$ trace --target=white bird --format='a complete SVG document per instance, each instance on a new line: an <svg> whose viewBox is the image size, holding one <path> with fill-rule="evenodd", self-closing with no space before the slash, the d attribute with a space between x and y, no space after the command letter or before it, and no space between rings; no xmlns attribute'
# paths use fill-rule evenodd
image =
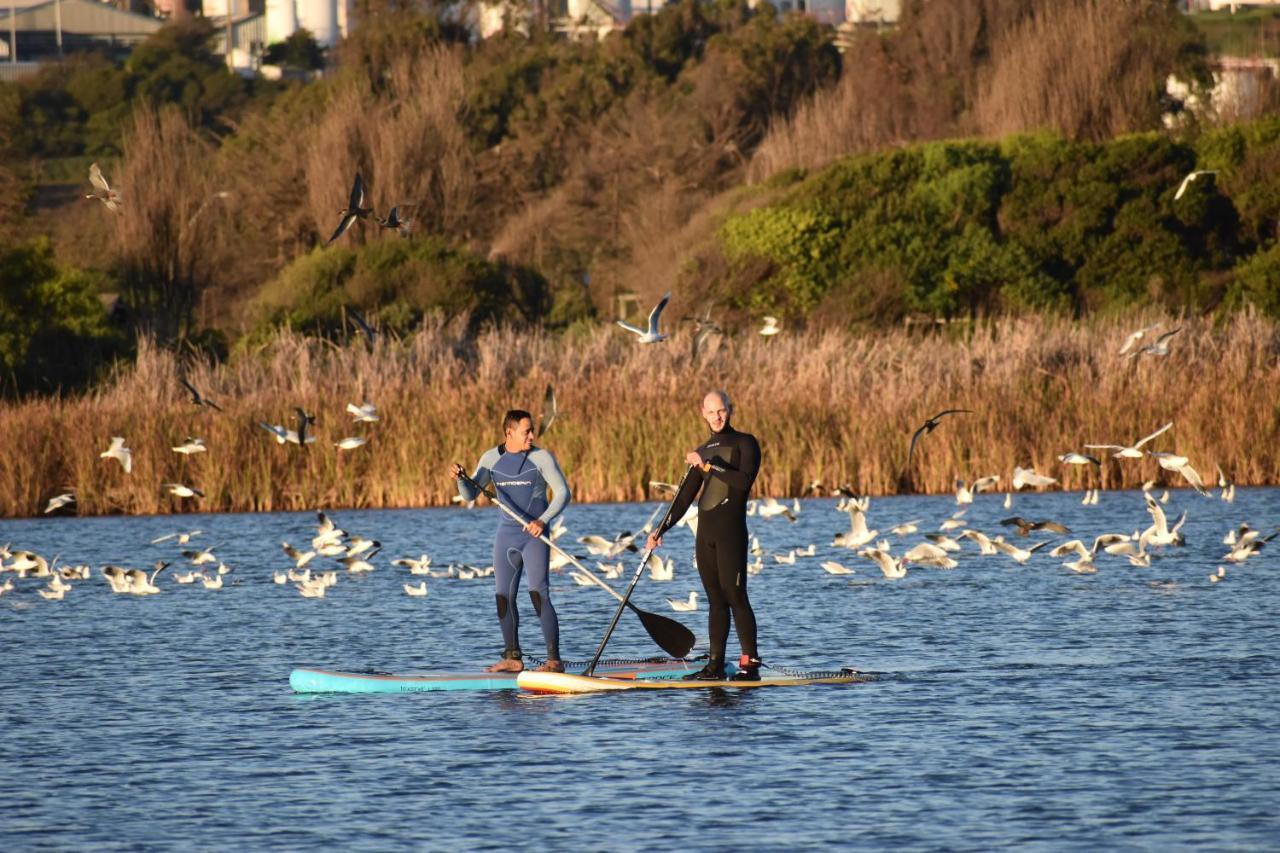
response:
<svg viewBox="0 0 1280 853"><path fill-rule="evenodd" d="M975 495L995 488L1000 479L999 475L991 475L975 479L971 485L960 479L956 478L956 504L972 504Z"/></svg>
<svg viewBox="0 0 1280 853"><path fill-rule="evenodd" d="M202 576L201 579L202 584L205 589L223 589L224 581L222 574L218 574L213 577Z"/></svg>
<svg viewBox="0 0 1280 853"><path fill-rule="evenodd" d="M1179 532L1187 517L1184 510L1179 520L1172 528L1168 527L1166 516L1161 506L1148 494L1144 496L1147 508L1153 520L1153 525L1141 534L1139 540L1140 544L1144 549L1148 545L1160 546L1184 544L1186 538Z"/></svg>
<svg viewBox="0 0 1280 853"><path fill-rule="evenodd" d="M620 327L638 336L638 344L649 344L667 340L667 335L659 333L659 324L661 313L670 300L671 294L667 293L653 309L649 315L647 329L642 329L620 320L616 321Z"/></svg>
<svg viewBox="0 0 1280 853"><path fill-rule="evenodd" d="M1179 200L1185 192L1189 185L1199 177L1205 175L1214 175L1218 174L1218 170L1194 170L1186 175L1181 182L1174 196L1175 201Z"/></svg>
<svg viewBox="0 0 1280 853"><path fill-rule="evenodd" d="M318 584L315 583L307 584L300 583L295 585L302 597L313 598L324 598L327 590L328 586L322 583Z"/></svg>
<svg viewBox="0 0 1280 853"><path fill-rule="evenodd" d="M1139 349L1133 352L1129 355L1130 360L1136 358L1142 355L1166 356L1170 353L1169 340L1180 331L1180 326L1160 335L1155 342Z"/></svg>
<svg viewBox="0 0 1280 853"><path fill-rule="evenodd" d="M207 448L203 439L196 437L187 437L182 445L170 448L175 452L186 455L195 453L206 452Z"/></svg>
<svg viewBox="0 0 1280 853"><path fill-rule="evenodd" d="M1161 324L1157 323L1138 330L1129 335L1117 354L1125 355L1147 334L1159 328Z"/></svg>
<svg viewBox="0 0 1280 853"><path fill-rule="evenodd" d="M655 554L651 554L646 564L649 574L651 580L660 582L673 580L674 574L675 563L673 558L668 558L665 562Z"/></svg>
<svg viewBox="0 0 1280 853"><path fill-rule="evenodd" d="M1196 470L1190 465L1187 457L1167 452L1148 452L1151 456L1156 458L1161 468L1178 473L1202 496L1209 496L1202 479Z"/></svg>
<svg viewBox="0 0 1280 853"><path fill-rule="evenodd" d="M183 545L188 544L191 538L201 534L202 530L193 530L191 531L166 534L155 539L151 540L151 544L158 544L169 539L176 539L178 544Z"/></svg>
<svg viewBox="0 0 1280 853"><path fill-rule="evenodd" d="M218 562L218 558L213 552L215 546L211 546L202 550L184 550L180 552L183 556L188 558L192 564L198 566L207 563L214 563Z"/></svg>
<svg viewBox="0 0 1280 853"><path fill-rule="evenodd" d="M114 458L118 460L122 466L126 474L131 473L132 465L132 451L124 446L125 438L116 436L118 437L112 437L110 447L105 451L99 454L100 458Z"/></svg>
<svg viewBox="0 0 1280 853"><path fill-rule="evenodd" d="M776 563L787 565L795 565L797 557L794 548L786 554L774 554L773 557Z"/></svg>
<svg viewBox="0 0 1280 853"><path fill-rule="evenodd" d="M1007 492L1004 499L1003 504L1003 508L1007 510L1012 508L1012 492Z"/></svg>
<svg viewBox="0 0 1280 853"><path fill-rule="evenodd" d="M1060 462L1070 465L1090 465L1101 466L1101 461L1095 457L1085 454L1081 454L1073 451L1061 454L1057 457Z"/></svg>
<svg viewBox="0 0 1280 853"><path fill-rule="evenodd" d="M866 522L865 513L869 505L869 497L860 500L852 498L845 502L845 507L850 519L850 530L846 533L837 534L833 541L834 546L856 549L874 540L879 533L879 530L869 530Z"/></svg>
<svg viewBox="0 0 1280 853"><path fill-rule="evenodd" d="M965 523L963 519L967 512L967 508L958 510L940 524L939 529L944 532L963 527Z"/></svg>
<svg viewBox="0 0 1280 853"><path fill-rule="evenodd" d="M781 330L778 319L772 316L763 316L764 326L759 330L759 334L766 337L770 337L779 333Z"/></svg>
<svg viewBox="0 0 1280 853"><path fill-rule="evenodd" d="M795 523L797 521L796 512L798 505L794 509L786 506L773 497L766 497L761 499L757 503L757 512L760 518L768 518L781 515L787 518L789 522Z"/></svg>
<svg viewBox="0 0 1280 853"><path fill-rule="evenodd" d="M122 206L122 197L120 191L111 188L107 180L103 175L98 164L95 162L90 165L89 178L94 188L93 192L85 196L86 199L99 199L111 213L120 213Z"/></svg>
<svg viewBox="0 0 1280 853"><path fill-rule="evenodd" d="M848 568L835 561L825 561L820 565L827 573L835 575L845 575L855 573L853 569Z"/></svg>
<svg viewBox="0 0 1280 853"><path fill-rule="evenodd" d="M1017 491L1026 486L1038 488L1048 486L1056 483L1057 479L1038 474L1034 469L1025 469L1015 466L1012 479L1013 490Z"/></svg>
<svg viewBox="0 0 1280 853"><path fill-rule="evenodd" d="M289 581L288 572L282 571L273 572L273 583L280 585L284 585Z"/></svg>
<svg viewBox="0 0 1280 853"><path fill-rule="evenodd" d="M341 450L349 450L357 448L367 443L367 438L353 436L344 438L340 441L335 443L336 447Z"/></svg>
<svg viewBox="0 0 1280 853"><path fill-rule="evenodd" d="M695 611L697 608L698 592L692 590L687 601L682 601L668 598L667 601L673 610L679 612L686 612Z"/></svg>
<svg viewBox="0 0 1280 853"><path fill-rule="evenodd" d="M403 584L403 588L406 594L411 597L425 597L427 594L427 585L425 581L421 581L416 587L407 583Z"/></svg>
<svg viewBox="0 0 1280 853"><path fill-rule="evenodd" d="M305 552L300 551L286 541L282 543L282 549L287 556L295 562L295 569L302 569L317 555L313 549Z"/></svg>
<svg viewBox="0 0 1280 853"><path fill-rule="evenodd" d="M354 422L378 422L380 419L375 405L371 403L366 402L358 407L352 403L348 403L345 410L352 415Z"/></svg>
<svg viewBox="0 0 1280 853"><path fill-rule="evenodd" d="M392 565L400 566L409 568L411 575L430 575L431 558L427 554L423 554L418 558L400 558L392 561Z"/></svg>
<svg viewBox="0 0 1280 853"><path fill-rule="evenodd" d="M998 554L999 552L992 540L981 532L973 529L967 529L962 531L962 535L978 544L980 550L980 554L984 556L990 556Z"/></svg>
<svg viewBox="0 0 1280 853"><path fill-rule="evenodd" d="M66 589L62 588L51 588L42 588L37 590L40 596L48 600L62 601L64 597Z"/></svg>
<svg viewBox="0 0 1280 853"><path fill-rule="evenodd" d="M1014 545L1004 540L1003 536L998 536L993 542L998 549L1010 557L1019 564L1025 564L1035 552L1049 544L1051 540L1046 540L1028 548L1024 549Z"/></svg>
<svg viewBox="0 0 1280 853"><path fill-rule="evenodd" d="M1173 426L1173 422L1169 422L1155 432L1141 439L1131 446L1124 446L1111 444L1095 445L1089 444L1083 445L1087 449L1114 450L1113 458L1141 459L1143 457L1142 446L1162 434Z"/></svg>
<svg viewBox="0 0 1280 853"><path fill-rule="evenodd" d="M50 513L74 502L75 500L73 493L65 493L54 497L49 500L44 512L46 514Z"/></svg>
<svg viewBox="0 0 1280 853"><path fill-rule="evenodd" d="M871 548L859 553L860 555L866 557L876 563L886 579L900 579L906 577L907 571L903 560L893 558L887 551L877 548Z"/></svg>
<svg viewBox="0 0 1280 853"><path fill-rule="evenodd" d="M289 440L288 436L291 431L287 430L283 425L275 424L269 424L265 422L259 422L259 426L271 433L276 439L277 443L283 445ZM295 440L296 442L296 433L294 433Z"/></svg>
<svg viewBox="0 0 1280 853"><path fill-rule="evenodd" d="M889 532L899 537L909 535L918 531L918 526L922 520L913 520L890 527Z"/></svg>
<svg viewBox="0 0 1280 853"><path fill-rule="evenodd" d="M181 498L204 497L203 491L197 488L187 486L180 483L165 483L161 486L168 488L170 493Z"/></svg>
<svg viewBox="0 0 1280 853"><path fill-rule="evenodd" d="M346 557L354 557L369 552L374 549L380 549L381 543L377 540L373 540L359 535L355 535L348 538L348 546L346 552Z"/></svg>

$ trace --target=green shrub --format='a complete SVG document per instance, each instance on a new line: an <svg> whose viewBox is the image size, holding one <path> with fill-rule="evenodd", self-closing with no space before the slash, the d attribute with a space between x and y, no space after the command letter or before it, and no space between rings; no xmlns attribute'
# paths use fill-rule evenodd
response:
<svg viewBox="0 0 1280 853"><path fill-rule="evenodd" d="M334 330L341 324L343 309L352 306L391 329L405 331L420 322L425 315L436 313L448 316L469 315L474 325L489 322L528 322L541 315L548 301L548 288L544 278L526 269L494 264L437 237L425 236L408 240L395 237L384 238L356 248L340 247L319 248L295 260L261 290L253 308L259 327L284 323L301 329Z"/></svg>

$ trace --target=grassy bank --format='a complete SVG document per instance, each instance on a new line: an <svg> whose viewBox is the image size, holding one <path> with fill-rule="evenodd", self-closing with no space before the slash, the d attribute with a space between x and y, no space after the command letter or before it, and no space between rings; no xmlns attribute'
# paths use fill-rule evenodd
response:
<svg viewBox="0 0 1280 853"><path fill-rule="evenodd" d="M356 343L347 348L286 333L221 367L183 366L170 352L144 347L139 360L91 396L8 405L0 413L0 515L37 515L51 495L71 489L81 514L304 509L317 506L404 507L446 504L452 491L444 470L453 459L469 463L499 438L496 423L509 405L536 409L546 383L555 383L562 412L544 442L558 455L580 502L641 499L648 479L677 477L683 452L700 441L704 430L693 409L704 390L720 384L736 397L738 425L759 435L765 454L757 494L795 495L813 478L879 495L898 492L911 431L927 417L946 407L971 407L977 414L950 418L918 447L912 476L919 491L949 491L955 478L1010 472L1015 464L1062 476L1055 455L1088 443L1130 442L1172 419L1176 425L1155 447L1180 451L1210 480L1217 463L1242 484L1280 483L1280 323L1243 313L1221 323L1150 316L1080 323L1036 318L927 332L896 330L869 337L833 331L730 338L711 356L693 361L686 330L665 344L640 349L617 329L603 328L577 336L496 331L469 338L461 325L432 326L402 341L383 341L372 354ZM1151 322L1182 326L1168 357L1132 360L1116 355L1128 331ZM291 424L295 404L317 414L319 442L307 449L278 444L257 422ZM1132 487L1157 474L1153 460L1106 466L1101 475L1107 488ZM225 408L224 414L192 406L177 382L181 372ZM367 399L381 407L382 422L353 428L344 406ZM135 452L132 475L113 460L97 458L116 434ZM205 490L205 499L180 502L160 487L164 482L183 482ZM169 450L189 435L205 438L209 452L185 458ZM332 443L354 433L370 438L363 448L339 453Z"/></svg>

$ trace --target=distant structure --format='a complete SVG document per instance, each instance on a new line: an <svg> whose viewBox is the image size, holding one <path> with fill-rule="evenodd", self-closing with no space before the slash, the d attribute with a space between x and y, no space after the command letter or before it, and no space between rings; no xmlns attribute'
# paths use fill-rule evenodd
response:
<svg viewBox="0 0 1280 853"><path fill-rule="evenodd" d="M39 62L55 59L69 52L93 49L119 56L127 55L132 48L162 27L164 22L157 18L122 10L96 0L0 0L0 57L9 68L0 67L0 80L10 80L33 72Z"/></svg>
<svg viewBox="0 0 1280 853"><path fill-rule="evenodd" d="M1280 7L1280 0L1187 0L1186 5L1188 11L1216 11L1227 9L1233 13L1239 10L1254 7Z"/></svg>
<svg viewBox="0 0 1280 853"><path fill-rule="evenodd" d="M348 35L354 20L354 0L266 0L266 36L267 44L283 42L300 29L307 29L319 45L326 48L335 47L342 38ZM212 0L215 4L221 0Z"/></svg>

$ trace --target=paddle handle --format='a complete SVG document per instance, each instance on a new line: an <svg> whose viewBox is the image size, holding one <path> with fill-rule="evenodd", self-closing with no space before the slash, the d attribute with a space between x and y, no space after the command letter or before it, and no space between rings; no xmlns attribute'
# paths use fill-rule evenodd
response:
<svg viewBox="0 0 1280 853"><path fill-rule="evenodd" d="M629 602L631 595L638 583L646 567L648 561L654 549L646 548L641 559L638 567L632 578L590 663L583 673L587 676L591 676L603 654L608 642L620 619L622 614ZM694 468L690 467L686 471L677 488L676 495L668 507L663 519L655 530L661 530L665 528L671 516L683 486Z"/></svg>
<svg viewBox="0 0 1280 853"><path fill-rule="evenodd" d="M623 596L603 581L573 556L565 551L546 535L544 534L536 537L561 556L620 601L624 600ZM494 503L505 513L514 520L522 524L528 523L514 510L497 498L496 491L493 497ZM479 492L483 491L475 481L464 473L459 475L474 491Z"/></svg>

